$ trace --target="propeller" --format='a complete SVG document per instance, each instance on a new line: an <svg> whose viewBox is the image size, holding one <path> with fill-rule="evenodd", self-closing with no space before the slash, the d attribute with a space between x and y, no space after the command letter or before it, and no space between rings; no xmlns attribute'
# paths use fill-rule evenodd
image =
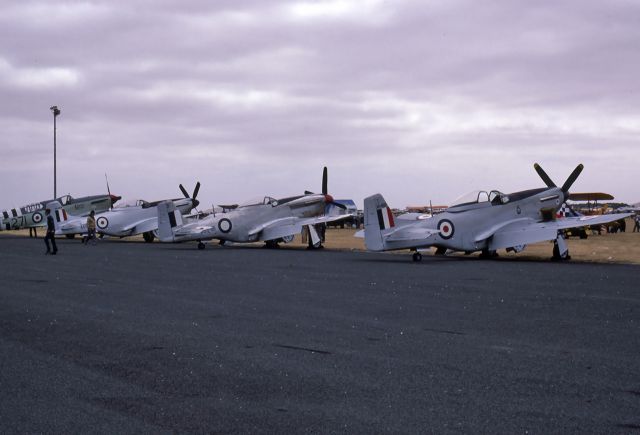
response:
<svg viewBox="0 0 640 435"><path fill-rule="evenodd" d="M534 168L538 174L548 187L552 188L553 187L557 187L547 174L538 163L534 163Z"/></svg>
<svg viewBox="0 0 640 435"><path fill-rule="evenodd" d="M345 205L338 203L334 201L332 196L328 194L328 171L326 165L323 169L322 184L322 194L326 196L325 197L327 201L327 203L335 206L343 210L346 210L347 208Z"/></svg>
<svg viewBox="0 0 640 435"><path fill-rule="evenodd" d="M571 187L577 179L581 173L584 168L584 164L579 164L573 171L562 186L561 189L565 195L567 195ZM557 187L556 185L542 168L539 164L535 163L534 168L538 174L548 187Z"/></svg>
<svg viewBox="0 0 640 435"><path fill-rule="evenodd" d="M185 198L193 200L192 201L193 208L195 208L199 205L199 201L196 199L200 189L201 184L198 180L195 187L192 195L190 196L187 191L182 184L178 185Z"/></svg>
<svg viewBox="0 0 640 435"><path fill-rule="evenodd" d="M322 186L322 194L327 195L328 193L328 173L326 165L323 169Z"/></svg>
<svg viewBox="0 0 640 435"><path fill-rule="evenodd" d="M580 174L584 168L583 164L579 164L570 175L565 182L561 188L564 193L567 194L569 190Z"/></svg>
<svg viewBox="0 0 640 435"><path fill-rule="evenodd" d="M112 211L115 202L116 202L122 198L121 196L112 195L110 191L107 174L105 172L105 177L108 194L109 195L111 204L110 208Z"/></svg>

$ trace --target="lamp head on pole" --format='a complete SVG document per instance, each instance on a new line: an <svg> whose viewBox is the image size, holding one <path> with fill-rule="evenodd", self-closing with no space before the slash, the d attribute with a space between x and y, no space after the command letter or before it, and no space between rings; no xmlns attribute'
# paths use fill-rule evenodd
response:
<svg viewBox="0 0 640 435"><path fill-rule="evenodd" d="M54 116L55 117L59 115L60 115L61 111L60 110L57 106L51 106L50 109L53 112Z"/></svg>

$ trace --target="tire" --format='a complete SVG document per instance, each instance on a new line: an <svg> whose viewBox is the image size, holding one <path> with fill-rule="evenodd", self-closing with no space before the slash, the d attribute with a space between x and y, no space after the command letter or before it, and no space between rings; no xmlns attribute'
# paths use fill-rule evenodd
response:
<svg viewBox="0 0 640 435"><path fill-rule="evenodd" d="M68 239L73 239L75 238L75 234L68 234L64 236Z"/></svg>
<svg viewBox="0 0 640 435"><path fill-rule="evenodd" d="M154 241L155 237L154 233L150 231L148 232L143 233L143 238L146 243L151 243Z"/></svg>

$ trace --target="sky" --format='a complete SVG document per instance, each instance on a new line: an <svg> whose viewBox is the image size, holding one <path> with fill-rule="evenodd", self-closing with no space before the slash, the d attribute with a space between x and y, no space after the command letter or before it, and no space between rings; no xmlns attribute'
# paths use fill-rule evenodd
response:
<svg viewBox="0 0 640 435"><path fill-rule="evenodd" d="M477 189L509 192L545 186L532 168L537 161L560 186L579 162L586 166L572 191L605 191L624 202L640 202L640 2L633 0L520 1L432 0L351 0L305 1L233 0L0 1L0 209L53 197L53 116L49 108L57 104L57 193L78 196L106 193L105 172L113 194L153 200L180 197L179 182L191 191L198 180L202 183L199 198L204 205L236 203L262 195L287 196L321 189L322 166L329 167L329 191L335 198L353 198L361 206L364 197L380 192L392 207L449 203L462 194Z"/></svg>

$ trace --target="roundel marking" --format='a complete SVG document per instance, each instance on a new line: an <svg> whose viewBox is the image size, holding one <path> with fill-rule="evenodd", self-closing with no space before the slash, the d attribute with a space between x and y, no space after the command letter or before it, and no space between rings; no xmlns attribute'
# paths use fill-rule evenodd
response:
<svg viewBox="0 0 640 435"><path fill-rule="evenodd" d="M226 233L230 232L232 228L232 224L230 220L226 218L224 218L219 221L218 226L219 230L224 233Z"/></svg>
<svg viewBox="0 0 640 435"><path fill-rule="evenodd" d="M455 229L453 224L450 220L446 219L442 219L438 224L438 228L439 234L443 239L449 239L454 235L454 231Z"/></svg>
<svg viewBox="0 0 640 435"><path fill-rule="evenodd" d="M42 221L42 217L41 213L37 212L33 214L32 219L34 223L40 223Z"/></svg>
<svg viewBox="0 0 640 435"><path fill-rule="evenodd" d="M103 216L104 217L99 217L96 222L97 226L101 229L105 229L109 224L109 222L107 218Z"/></svg>

